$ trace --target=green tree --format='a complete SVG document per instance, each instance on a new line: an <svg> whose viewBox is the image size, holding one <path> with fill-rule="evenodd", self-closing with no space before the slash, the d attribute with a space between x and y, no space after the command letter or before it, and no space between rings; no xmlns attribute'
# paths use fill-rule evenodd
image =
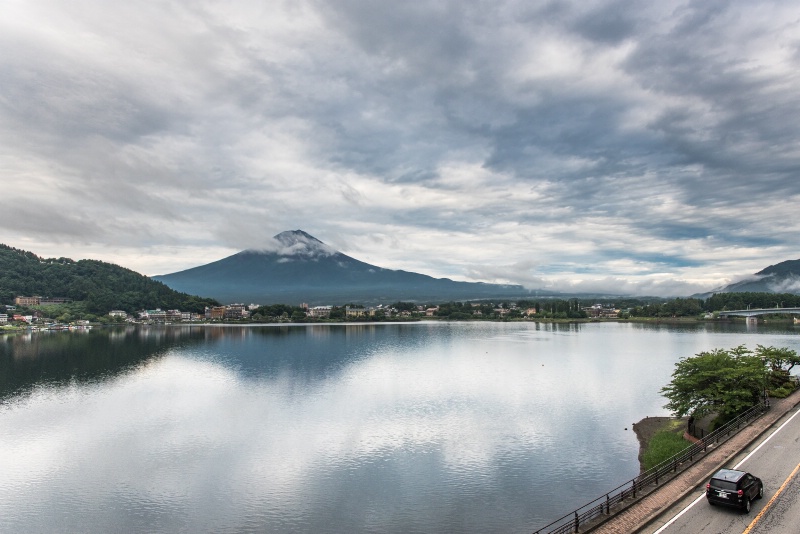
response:
<svg viewBox="0 0 800 534"><path fill-rule="evenodd" d="M742 345L728 350L716 349L685 358L676 363L671 382L660 391L670 401L664 406L678 417L689 415L699 418L711 413L718 413L725 418L737 414L758 403L762 392L765 378L765 369L763 361Z"/></svg>
<svg viewBox="0 0 800 534"><path fill-rule="evenodd" d="M787 348L765 347L761 345L757 345L755 355L765 361L769 365L771 372L789 374L793 367L800 364L800 358L796 351Z"/></svg>
<svg viewBox="0 0 800 534"><path fill-rule="evenodd" d="M761 345L757 345L755 352L755 356L762 360L766 365L769 371L768 380L771 385L776 387L782 387L789 379L790 373L794 366L800 365L800 357L797 352L788 348L765 347Z"/></svg>

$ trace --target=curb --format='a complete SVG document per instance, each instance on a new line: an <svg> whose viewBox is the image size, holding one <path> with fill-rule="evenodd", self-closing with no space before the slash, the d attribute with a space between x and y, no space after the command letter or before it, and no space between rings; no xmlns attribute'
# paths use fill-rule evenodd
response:
<svg viewBox="0 0 800 534"><path fill-rule="evenodd" d="M800 397L795 402L767 424L761 431L748 441L739 449L733 452L726 457L702 476L696 478L692 487L682 492L671 501L673 502L667 504L659 511L649 516L635 526L631 532L635 534L648 527L660 517L661 517L669 506L683 499L696 490L696 487L712 476L715 472L730 462L744 450L760 440L782 418L800 404Z"/></svg>
<svg viewBox="0 0 800 534"><path fill-rule="evenodd" d="M748 426L752 429L757 425L762 426L756 433L745 442L736 446L735 450L729 451L719 460L714 459L714 455L723 448L710 451L704 459L712 466L699 474L691 475L687 472L695 466L689 466L684 473L678 475L662 485L649 492L647 496L633 503L597 524L582 532L599 534L607 532L633 534L638 533L649 526L665 513L668 508L683 499L696 490L699 485L716 471L763 437L776 423L800 404L800 390L797 390L787 398L774 401L770 410ZM653 508L652 512L645 516L640 518L625 516L633 514L637 508L644 505L644 498L657 499L660 495L664 496L662 504ZM665 495L664 490L671 484L676 484L681 480L687 487L672 495ZM721 447L730 442L728 439ZM730 439L736 440L736 435Z"/></svg>

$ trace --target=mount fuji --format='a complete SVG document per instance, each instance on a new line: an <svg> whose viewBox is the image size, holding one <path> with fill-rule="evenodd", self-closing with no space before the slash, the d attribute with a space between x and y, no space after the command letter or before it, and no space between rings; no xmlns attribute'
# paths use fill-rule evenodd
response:
<svg viewBox="0 0 800 534"><path fill-rule="evenodd" d="M519 285L461 282L400 270L385 269L358 260L339 252L302 230L281 232L274 237L274 246L267 250L246 250L214 262L182 271L153 277L175 290L214 298L222 302L294 303L325 304L361 303L366 304L389 303L399 301L426 302L441 302L451 300L492 299L517 299L526 297L552 295L557 293L542 291L532 292Z"/></svg>

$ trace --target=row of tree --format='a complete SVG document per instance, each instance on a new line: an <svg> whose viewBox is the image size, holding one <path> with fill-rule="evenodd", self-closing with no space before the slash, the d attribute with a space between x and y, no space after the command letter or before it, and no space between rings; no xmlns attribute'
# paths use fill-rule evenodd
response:
<svg viewBox="0 0 800 534"><path fill-rule="evenodd" d="M688 298L679 298L662 301L653 301L632 306L629 310L629 315L633 317L681 317L696 316L703 313L709 313L718 311L763 308L763 309L783 307L800 307L800 295L788 293L774 293L743 292L739 293L722 293L714 294L706 299Z"/></svg>
<svg viewBox="0 0 800 534"><path fill-rule="evenodd" d="M696 317L710 312L726 310L752 308L770 308L776 304L786 306L800 306L800 296L789 294L751 293L732 293L715 295L706 300L690 298L660 299L656 298L588 299L571 298L565 299L528 300L493 302L468 302L454 301L422 305L422 308L438 308L434 316L451 320L484 319L517 319L529 314L530 309L537 318L552 319L578 319L588 317L586 309L595 304L620 310L621 317ZM284 304L260 306L253 314L253 320L270 320L281 319L301 320L306 317L301 307ZM398 301L385 308L421 315L419 303ZM346 305L332 307L330 319L337 320L345 319ZM351 302L350 307L364 307ZM378 314L377 319L384 318L383 314Z"/></svg>
<svg viewBox="0 0 800 534"><path fill-rule="evenodd" d="M435 315L452 319L474 317L474 311L480 311L483 318L494 318L500 316L495 310L499 308L509 309L502 316L510 319L523 316L529 308L535 310L535 315L540 318L575 319L587 317L586 309L595 304L620 310L621 317L695 317L708 313L727 310L754 308L800 307L800 295L744 292L715 294L706 299L692 298L676 298L672 299L652 298L590 299L570 298L572 299L524 300L517 301L513 306L510 302L501 302L497 304L484 303L474 306L469 303L451 302L438 305L439 310Z"/></svg>

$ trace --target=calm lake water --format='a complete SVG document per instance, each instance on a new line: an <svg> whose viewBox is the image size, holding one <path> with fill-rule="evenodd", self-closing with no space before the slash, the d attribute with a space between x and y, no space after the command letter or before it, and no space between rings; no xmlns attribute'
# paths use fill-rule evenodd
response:
<svg viewBox="0 0 800 534"><path fill-rule="evenodd" d="M680 326L628 324L418 323L410 324L96 329L90 332L0 337L0 530L7 532L476 532L530 532L636 476L638 445L631 424L646 416L666 415L659 389L668 382L676 360L705 350L762 344L800 349L800 329L725 324Z"/></svg>

